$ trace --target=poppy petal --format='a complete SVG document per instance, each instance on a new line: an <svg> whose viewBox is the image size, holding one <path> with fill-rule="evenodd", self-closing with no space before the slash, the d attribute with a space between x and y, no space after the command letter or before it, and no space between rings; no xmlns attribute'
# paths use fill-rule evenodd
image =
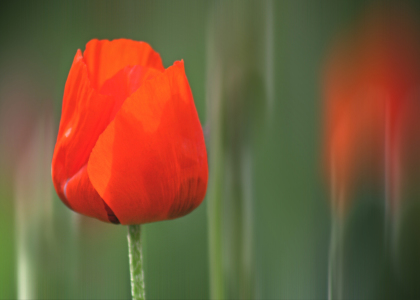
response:
<svg viewBox="0 0 420 300"><path fill-rule="evenodd" d="M87 43L83 56L88 68L89 74L93 87L99 90L107 79L111 78L120 70L127 66L139 65L144 67L153 68L161 71L165 71L159 54L152 49L150 45L146 43L124 39L120 39L111 41L94 39Z"/></svg>
<svg viewBox="0 0 420 300"><path fill-rule="evenodd" d="M63 192L66 199L70 204L71 209L87 216L94 217L105 222L109 222L115 219L112 212L107 210L105 202L101 198L92 185L89 179L86 166L85 166L65 183L63 188Z"/></svg>
<svg viewBox="0 0 420 300"><path fill-rule="evenodd" d="M94 189L87 175L86 164L91 151L99 135L109 123L109 115L113 107L112 97L101 95L92 88L87 73L87 69L80 50L78 50L75 57L67 80L63 99L62 116L52 163L52 175L55 188L61 200L69 207L77 212L109 222L114 220L112 216L112 211L108 212L105 203Z"/></svg>
<svg viewBox="0 0 420 300"><path fill-rule="evenodd" d="M151 78L159 70L138 66L127 67L121 70L111 78L106 81L100 93L91 87L86 65L79 49L76 55L66 83L63 101L62 117L52 164L53 179L57 192L64 203L74 210L89 216L94 216L102 220L107 211L111 218L107 221L112 221L112 211L106 205L93 188L89 181L88 176L78 176L80 172L86 172L86 164L90 154L99 136L112 120L126 98L138 88L144 80ZM64 191L66 186L67 196ZM87 193L82 193L84 188ZM104 204L108 210L104 210ZM99 214L95 209L99 209Z"/></svg>
<svg viewBox="0 0 420 300"><path fill-rule="evenodd" d="M63 188L63 184L72 177L86 164L93 147L99 136L109 124L109 115L111 114L114 104L111 96L101 95L91 87L87 73L87 69L79 49L76 54L65 86L63 99L62 116L53 158L53 179L59 191Z"/></svg>
<svg viewBox="0 0 420 300"><path fill-rule="evenodd" d="M206 191L208 174L207 157L202 129L198 117L189 85L185 73L182 60L151 79L144 82L139 89L126 100L112 122L100 136L90 156L87 169L90 180L98 193L109 206L122 224L139 224L179 217L189 213L201 203Z"/></svg>
<svg viewBox="0 0 420 300"><path fill-rule="evenodd" d="M91 151L98 137L109 124L109 116L113 108L114 104L111 96L101 95L91 87L87 72L87 69L80 50L76 53L66 84L63 98L62 115L52 163L52 174L55 187L62 200L66 203L63 191L64 184L80 170L86 164Z"/></svg>
<svg viewBox="0 0 420 300"><path fill-rule="evenodd" d="M109 117L109 122L112 121L126 99L134 92L139 88L144 81L153 78L157 74L161 73L155 69L136 65L137 66L128 66L122 69L104 83L100 89L100 93L104 95L109 95L113 97L114 105Z"/></svg>

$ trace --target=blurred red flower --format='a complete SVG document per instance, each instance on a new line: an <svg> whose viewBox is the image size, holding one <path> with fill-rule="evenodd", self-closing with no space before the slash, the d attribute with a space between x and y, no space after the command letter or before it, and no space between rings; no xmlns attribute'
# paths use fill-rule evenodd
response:
<svg viewBox="0 0 420 300"><path fill-rule="evenodd" d="M420 125L420 55L420 37L415 19L408 10L399 6L395 7L382 5L371 7L358 25L339 38L329 55L326 66L323 86L326 111L326 160L329 177L333 186L333 201L345 202L337 205L342 209L348 200L356 182L368 176L376 182L384 182L387 194L390 198L391 206L396 203L402 178L402 167L405 172L413 161L413 156L408 153L416 146L414 140L420 137L412 130Z"/></svg>
<svg viewBox="0 0 420 300"><path fill-rule="evenodd" d="M55 188L62 201L74 211L107 222L127 224L139 224L175 218L188 214L202 202L206 192L208 175L207 154L202 130L182 61L175 62L171 67L164 69L160 56L147 43L122 39L111 41L90 40L84 52L77 50L65 87L60 125L52 163L52 176Z"/></svg>

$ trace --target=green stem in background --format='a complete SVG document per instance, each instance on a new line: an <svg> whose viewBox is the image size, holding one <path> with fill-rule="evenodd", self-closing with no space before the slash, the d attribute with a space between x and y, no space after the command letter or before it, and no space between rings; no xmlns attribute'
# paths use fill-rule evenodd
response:
<svg viewBox="0 0 420 300"><path fill-rule="evenodd" d="M341 216L333 215L332 220L332 225L329 255L328 278L328 300L338 300L343 299L343 285L344 281L343 274L344 255L343 253L344 249L343 245L344 241L344 223Z"/></svg>
<svg viewBox="0 0 420 300"><path fill-rule="evenodd" d="M144 282L143 259L142 255L141 232L141 225L128 225L128 238L129 258L130 270L131 286L132 300L145 300L145 286Z"/></svg>
<svg viewBox="0 0 420 300"><path fill-rule="evenodd" d="M211 125L211 131L207 139L209 146L209 165L212 170L209 175L209 186L207 198L209 253L210 299L225 299L225 276L223 268L222 233L222 209L223 179L223 170L222 166L224 165L222 134L222 125L220 121L223 116L221 95L222 91L222 84L221 61L217 57L215 42L214 15L212 15L208 33L208 58L207 95L207 100L211 105L208 110L209 115L208 118Z"/></svg>
<svg viewBox="0 0 420 300"><path fill-rule="evenodd" d="M208 202L209 232L209 240L210 280L210 299L225 299L224 292L224 278L222 258L222 233L221 226L222 228L221 211L221 197L215 196Z"/></svg>
<svg viewBox="0 0 420 300"><path fill-rule="evenodd" d="M346 196L345 187L337 179L337 168L335 151L332 151L331 156L331 201L332 208L331 213L332 218L328 268L328 300L339 300L343 299L344 279L344 237L345 233L344 229L345 221L345 203Z"/></svg>

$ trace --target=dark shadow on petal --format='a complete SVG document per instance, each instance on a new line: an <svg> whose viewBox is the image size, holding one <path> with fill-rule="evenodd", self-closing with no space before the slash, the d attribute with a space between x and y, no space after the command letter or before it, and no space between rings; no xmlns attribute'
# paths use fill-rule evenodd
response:
<svg viewBox="0 0 420 300"><path fill-rule="evenodd" d="M108 217L110 222L114 224L120 224L120 222L116 216L115 215L111 208L107 205L105 201L103 201L104 206L107 212Z"/></svg>

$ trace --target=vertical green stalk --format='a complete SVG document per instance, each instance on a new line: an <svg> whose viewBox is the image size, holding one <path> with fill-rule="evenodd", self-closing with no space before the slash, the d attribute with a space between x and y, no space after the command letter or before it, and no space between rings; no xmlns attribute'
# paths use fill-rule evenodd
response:
<svg viewBox="0 0 420 300"><path fill-rule="evenodd" d="M394 183L392 174L393 172L392 159L393 157L391 139L391 109L388 100L385 103L385 130L384 145L385 149L384 154L384 168L385 166L384 174L385 204L384 229L384 233L385 249L388 249L389 242L390 222L391 217L392 219L393 201Z"/></svg>
<svg viewBox="0 0 420 300"><path fill-rule="evenodd" d="M50 282L54 279L48 273L50 266L49 262L54 261L52 256L46 262L42 259L51 252L52 242L52 206L50 170L50 159L52 155L53 136L52 125L52 116L48 112L37 115L37 121L32 124L33 128L29 132L31 137L16 162L14 178L15 190L14 201L16 212L16 245L17 299L28 299L51 298L51 289L40 289L46 281Z"/></svg>
<svg viewBox="0 0 420 300"><path fill-rule="evenodd" d="M222 216L223 173L222 169L223 163L223 153L221 137L221 125L218 121L221 116L221 99L220 95L221 91L221 78L220 69L217 62L211 54L210 50L209 65L213 65L209 72L207 85L214 88L208 90L207 98L211 100L213 104L210 115L211 133L208 139L210 145L209 158L212 170L210 174L209 183L209 190L207 198L208 212L209 248L210 289L210 299L225 299L224 284L225 281L223 268L222 239ZM210 30L210 37L213 32Z"/></svg>
<svg viewBox="0 0 420 300"><path fill-rule="evenodd" d="M141 232L141 225L128 225L128 239L129 257L130 271L132 300L145 300L145 286L144 282L143 259L142 255Z"/></svg>
<svg viewBox="0 0 420 300"><path fill-rule="evenodd" d="M221 198L219 193L221 186L220 184L216 184L214 193L216 194L208 203L209 238L209 248L210 276L210 299L224 299L224 276L222 258L222 219Z"/></svg>
<svg viewBox="0 0 420 300"><path fill-rule="evenodd" d="M206 100L209 104L207 111L207 126L211 128L209 134L206 138L209 146L209 162L211 171L209 175L209 185L207 198L208 212L209 261L210 299L225 299L225 275L223 265L222 220L223 216L222 212L223 182L223 158L222 125L220 121L223 115L222 94L222 74L221 61L217 52L216 37L218 32L215 27L215 17L216 13L212 11L213 13L209 21L207 40L207 84Z"/></svg>
<svg viewBox="0 0 420 300"><path fill-rule="evenodd" d="M344 239L345 231L344 233L345 215L345 199L346 195L345 191L345 187L342 182L338 182L336 171L336 162L335 151L332 151L331 158L331 196L330 194L332 207L331 212L332 219L329 255L328 276L328 300L339 300L343 299L344 279L344 273L343 269L344 261Z"/></svg>
<svg viewBox="0 0 420 300"><path fill-rule="evenodd" d="M329 258L328 281L328 300L338 300L343 299L343 287L344 277L343 279L344 249L343 245L344 243L344 230L343 221L341 216L333 215L330 246Z"/></svg>
<svg viewBox="0 0 420 300"><path fill-rule="evenodd" d="M240 0L234 1L215 0L210 11L207 39L207 117L210 173L207 199L208 209L210 281L210 299L255 299L255 277L253 205L253 146L258 135L254 135L260 128L272 99L272 46L273 20L271 16L272 5L271 1L260 2ZM270 12L269 20L266 22L266 12Z"/></svg>

